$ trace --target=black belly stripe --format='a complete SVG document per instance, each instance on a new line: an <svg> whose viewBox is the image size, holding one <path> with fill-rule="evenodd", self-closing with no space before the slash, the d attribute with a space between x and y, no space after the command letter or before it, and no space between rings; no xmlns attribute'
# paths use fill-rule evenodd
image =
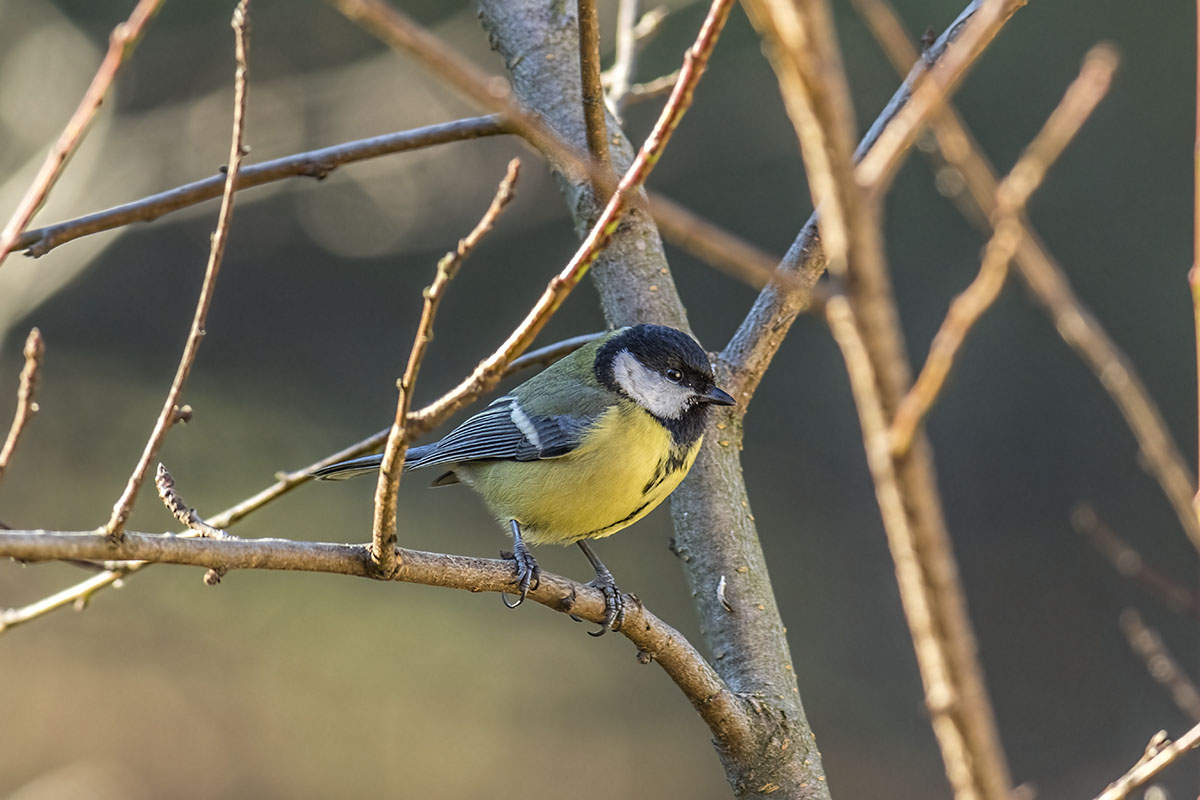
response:
<svg viewBox="0 0 1200 800"><path fill-rule="evenodd" d="M648 500L624 518L616 522L593 530L580 536L579 538L593 538L594 536L628 521L635 517L650 505Z"/></svg>
<svg viewBox="0 0 1200 800"><path fill-rule="evenodd" d="M657 464L653 475L643 488L642 493L644 495L649 494L655 488L661 484L665 478L665 472L666 462L660 459Z"/></svg>

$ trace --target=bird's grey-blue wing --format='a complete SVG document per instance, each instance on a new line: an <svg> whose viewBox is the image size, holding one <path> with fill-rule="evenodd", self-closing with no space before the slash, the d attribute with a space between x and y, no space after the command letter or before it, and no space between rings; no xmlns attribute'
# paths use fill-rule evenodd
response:
<svg viewBox="0 0 1200 800"><path fill-rule="evenodd" d="M468 419L438 442L422 447L410 449L405 464L406 469L416 469L434 465L496 459L523 461L554 458L567 454L579 446L584 432L592 422L590 418L565 414L547 416L527 413L520 407L516 398L510 395L499 398L482 411Z"/></svg>

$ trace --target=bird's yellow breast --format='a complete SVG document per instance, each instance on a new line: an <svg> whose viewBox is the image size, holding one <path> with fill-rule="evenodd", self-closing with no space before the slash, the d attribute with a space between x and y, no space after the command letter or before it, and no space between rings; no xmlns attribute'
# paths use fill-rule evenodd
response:
<svg viewBox="0 0 1200 800"><path fill-rule="evenodd" d="M458 466L455 472L480 493L504 528L514 519L520 524L523 536L527 542L569 544L582 539L605 537L622 529L648 514L678 486L694 462L701 440L684 447L675 446L669 431L641 408L631 403L623 403L607 410L585 436L582 446L559 458L525 462L507 461L477 462Z"/></svg>

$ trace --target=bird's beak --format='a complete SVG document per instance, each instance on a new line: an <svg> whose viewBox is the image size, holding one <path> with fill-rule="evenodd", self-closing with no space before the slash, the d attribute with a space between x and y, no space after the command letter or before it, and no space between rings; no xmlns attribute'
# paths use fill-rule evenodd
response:
<svg viewBox="0 0 1200 800"><path fill-rule="evenodd" d="M709 404L727 406L737 405L735 399L725 391L715 386L703 397L704 402Z"/></svg>

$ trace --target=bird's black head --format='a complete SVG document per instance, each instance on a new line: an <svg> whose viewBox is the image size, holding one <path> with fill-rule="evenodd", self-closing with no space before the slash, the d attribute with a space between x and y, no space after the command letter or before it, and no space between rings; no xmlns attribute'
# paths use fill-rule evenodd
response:
<svg viewBox="0 0 1200 800"><path fill-rule="evenodd" d="M711 363L707 354L693 338L683 332L664 326L643 324L619 330L598 350L594 366L597 378L604 386L633 400L667 427L679 444L692 443L702 432L709 405L734 405L734 399L716 386Z"/></svg>

